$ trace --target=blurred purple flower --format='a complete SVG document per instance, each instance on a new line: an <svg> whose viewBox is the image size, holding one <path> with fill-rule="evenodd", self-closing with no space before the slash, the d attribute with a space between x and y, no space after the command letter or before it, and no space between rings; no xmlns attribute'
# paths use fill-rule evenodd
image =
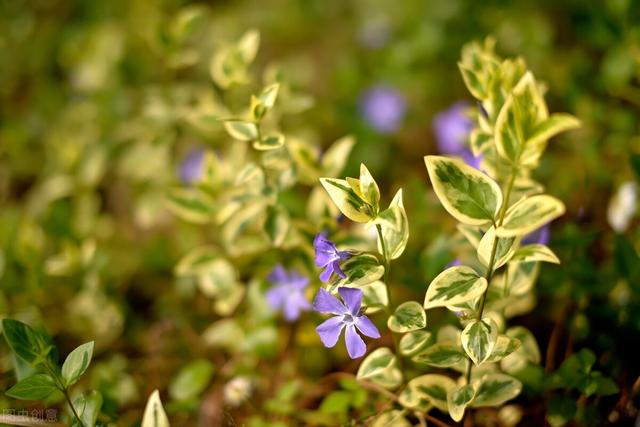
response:
<svg viewBox="0 0 640 427"><path fill-rule="evenodd" d="M548 245L550 240L550 223L548 223L535 230L524 237L521 242L522 245L531 244L537 244Z"/></svg>
<svg viewBox="0 0 640 427"><path fill-rule="evenodd" d="M341 333L342 329L346 327L345 334L345 342L348 354L353 359L363 356L366 351L366 346L356 329L362 334L371 338L381 338L378 330L368 317L361 313L361 305L363 294L360 289L355 288L339 287L338 292L343 300L344 304L334 296L321 287L313 302L313 309L321 313L336 315L317 326L316 331L325 347L330 348L335 346Z"/></svg>
<svg viewBox="0 0 640 427"><path fill-rule="evenodd" d="M320 280L325 283L329 281L334 272L342 278L347 278L340 266L340 262L352 257L348 251L338 251L335 244L326 238L325 233L318 233L315 238L313 244L315 252L315 265L324 269L320 275Z"/></svg>
<svg viewBox="0 0 640 427"><path fill-rule="evenodd" d="M180 179L185 184L191 184L199 180L202 176L204 169L204 159L205 151L202 149L192 149L187 155L181 164L179 170Z"/></svg>
<svg viewBox="0 0 640 427"><path fill-rule="evenodd" d="M390 87L379 85L368 90L361 96L360 103L360 111L366 122L376 130L381 133L387 134L393 132L398 129L404 117L406 110L406 102L403 96L396 90Z"/></svg>
<svg viewBox="0 0 640 427"><path fill-rule="evenodd" d="M445 265L445 269L447 269L453 267L462 265L461 260L457 258Z"/></svg>
<svg viewBox="0 0 640 427"><path fill-rule="evenodd" d="M273 285L266 293L267 301L270 307L274 310L282 311L286 320L290 322L295 321L299 316L301 311L307 311L312 307L304 295L304 290L308 285L309 279L299 274L294 270L287 272L281 265L277 265L272 271L267 278Z"/></svg>
<svg viewBox="0 0 640 427"><path fill-rule="evenodd" d="M457 102L447 109L436 115L433 122L433 129L435 134L438 151L442 154L453 155L462 157L463 161L474 168L479 169L482 159L482 155L475 157L467 146L466 142L473 127L473 123L466 113L466 111L469 107L467 103L463 102Z"/></svg>

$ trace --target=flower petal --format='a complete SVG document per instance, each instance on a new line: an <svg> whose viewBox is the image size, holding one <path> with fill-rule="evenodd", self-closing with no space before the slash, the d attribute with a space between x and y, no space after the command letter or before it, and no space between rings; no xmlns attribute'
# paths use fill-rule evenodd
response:
<svg viewBox="0 0 640 427"><path fill-rule="evenodd" d="M324 267L338 257L337 252L336 246L330 241L326 239L324 233L320 233L315 237L313 245L315 252L315 257L314 261L317 267Z"/></svg>
<svg viewBox="0 0 640 427"><path fill-rule="evenodd" d="M267 277L267 280L271 282L272 283L286 283L288 280L288 275L286 271L281 264L277 264Z"/></svg>
<svg viewBox="0 0 640 427"><path fill-rule="evenodd" d="M300 315L300 311L308 311L311 307L309 302L305 299L303 294L295 292L288 296L284 304L283 311L285 320L291 322L297 320Z"/></svg>
<svg viewBox="0 0 640 427"><path fill-rule="evenodd" d="M357 316L360 310L363 294L362 290L355 288L343 287L338 288L338 292L344 301L349 311L353 316Z"/></svg>
<svg viewBox="0 0 640 427"><path fill-rule="evenodd" d="M330 264L326 266L326 267L321 273L319 276L321 282L326 283L329 281L334 271L333 264Z"/></svg>
<svg viewBox="0 0 640 427"><path fill-rule="evenodd" d="M380 334L377 328L370 319L366 316L362 315L355 318L355 322L354 323L357 328L362 334L371 338L380 338Z"/></svg>
<svg viewBox="0 0 640 427"><path fill-rule="evenodd" d="M331 263L331 264L333 271L337 273L341 278L345 278L347 277L346 275L341 268L339 262L339 260L336 260Z"/></svg>
<svg viewBox="0 0 640 427"><path fill-rule="evenodd" d="M345 342L348 354L349 354L350 358L355 359L360 357L364 355L366 351L366 346L363 340L358 334L355 329L354 325L348 325L345 331Z"/></svg>
<svg viewBox="0 0 640 427"><path fill-rule="evenodd" d="M313 309L321 313L330 313L340 315L348 313L347 308L334 296L323 288L320 288L314 300L313 305Z"/></svg>
<svg viewBox="0 0 640 427"><path fill-rule="evenodd" d="M334 347L338 340L344 324L341 316L335 316L325 321L317 327L316 326L316 331L320 338L324 346L328 348Z"/></svg>
<svg viewBox="0 0 640 427"><path fill-rule="evenodd" d="M266 295L267 302L271 309L276 310L280 309L283 305L285 299L287 295L284 287L276 285L267 290Z"/></svg>

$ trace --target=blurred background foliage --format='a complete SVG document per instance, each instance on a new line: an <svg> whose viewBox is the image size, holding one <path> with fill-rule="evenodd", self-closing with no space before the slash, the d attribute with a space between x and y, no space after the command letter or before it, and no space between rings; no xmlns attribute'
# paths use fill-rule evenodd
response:
<svg viewBox="0 0 640 427"><path fill-rule="evenodd" d="M542 425L545 414L584 426L629 422L637 416L640 350L634 344L640 332L640 230L634 203L612 200L624 182L635 196L640 173L640 2L634 0L479 2L457 0L349 1L292 0L187 2L171 0L0 0L0 317L14 317L46 328L66 353L83 340L97 341L88 385L104 394L103 416L125 426L138 423L146 398L154 388L169 389L168 410L176 425L221 422L222 413L251 425L286 425L296 407L313 414L304 421L328 425L366 407L366 392L330 370L353 372L356 367L323 351L309 322L292 331L285 328L254 348L258 356L270 357L289 340L297 340L298 354L280 361L285 380L263 387L258 399L223 411L222 384L213 379L226 361L204 344L200 333L217 318L209 301L196 293L192 285L173 275L174 266L185 252L206 240L199 228L180 221L165 207L166 189L180 181L180 165L192 150L225 144L218 115L243 107L251 91L243 88L222 94L212 86L209 64L213 51L241 36L249 28L259 29L262 41L256 69L279 69L293 92L307 93L287 107L298 114L282 118L289 129L325 146L348 133L358 140L344 174L354 176L360 162L365 162L390 199L394 189L402 186L412 232L406 254L394 268L398 293L420 300L427 283L456 255L450 236L456 229L429 189L422 156L438 152L432 124L435 115L459 100L470 101L456 67L463 43L493 35L503 56L523 56L538 78L547 83L550 111L569 111L582 121L583 128L557 138L548 149L535 178L567 204L567 214L552 224L550 244L564 264L542 268L536 309L518 321L534 331L543 354L545 372L532 372L523 379L524 425ZM596 355L594 366L619 384L619 395L595 399L561 373L576 367L571 355L586 347ZM382 88L401 107L383 125L368 113L369 96ZM13 384L12 361L4 347L0 363L2 389ZM245 394L246 383L237 380L223 389L225 397ZM274 374L273 366L258 363L247 376ZM557 374L553 388L540 382L568 360L572 362ZM287 205L304 203L303 195L287 194ZM617 214L631 217L620 226L610 218ZM0 407L16 407L2 395Z"/></svg>

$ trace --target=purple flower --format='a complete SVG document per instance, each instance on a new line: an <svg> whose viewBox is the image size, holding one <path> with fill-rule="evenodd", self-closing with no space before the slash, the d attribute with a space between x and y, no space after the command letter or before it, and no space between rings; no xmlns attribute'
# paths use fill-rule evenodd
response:
<svg viewBox="0 0 640 427"><path fill-rule="evenodd" d="M521 242L522 245L531 244L539 244L548 245L550 238L550 223L548 223L535 230L524 237Z"/></svg>
<svg viewBox="0 0 640 427"><path fill-rule="evenodd" d="M187 154L187 155L180 166L179 173L181 181L185 184L191 184L197 181L202 177L204 166L204 157L205 151L202 149L194 149Z"/></svg>
<svg viewBox="0 0 640 427"><path fill-rule="evenodd" d="M295 321L299 316L301 311L307 311L312 307L304 295L304 290L308 285L309 279L299 274L294 270L287 272L281 265L277 265L272 271L267 278L273 285L266 293L267 302L272 309L282 311L286 320L290 322Z"/></svg>
<svg viewBox="0 0 640 427"><path fill-rule="evenodd" d="M474 156L467 146L466 142L473 127L473 122L467 114L468 104L464 102L457 102L446 110L436 115L433 122L433 129L435 134L438 151L442 154L453 155L462 157L463 161L478 170L482 159L482 155Z"/></svg>
<svg viewBox="0 0 640 427"><path fill-rule="evenodd" d="M335 346L341 333L342 329L346 327L345 334L345 343L349 356L353 359L363 356L366 351L366 346L356 329L362 334L371 338L379 338L380 334L378 330L368 317L361 313L362 291L356 288L339 287L338 292L343 299L344 304L334 296L321 287L313 303L314 310L327 314L334 314L334 316L325 321L315 329L325 347L330 348Z"/></svg>
<svg viewBox="0 0 640 427"><path fill-rule="evenodd" d="M447 269L453 267L462 265L461 260L457 258L445 265L445 269Z"/></svg>
<svg viewBox="0 0 640 427"><path fill-rule="evenodd" d="M394 132L400 125L404 117L406 110L406 102L403 96L396 90L387 86L375 86L364 93L360 100L360 111L366 122L379 132L385 134Z"/></svg>
<svg viewBox="0 0 640 427"><path fill-rule="evenodd" d="M313 244L315 251L315 265L324 269L320 275L320 280L325 283L329 281L334 272L342 278L346 278L346 274L342 270L339 263L351 257L351 254L347 251L338 251L335 244L326 238L325 233L318 233L315 238Z"/></svg>

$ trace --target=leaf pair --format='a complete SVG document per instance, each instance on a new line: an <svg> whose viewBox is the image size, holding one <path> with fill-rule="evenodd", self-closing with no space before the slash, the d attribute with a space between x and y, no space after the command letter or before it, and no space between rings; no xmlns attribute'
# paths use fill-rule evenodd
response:
<svg viewBox="0 0 640 427"><path fill-rule="evenodd" d="M37 373L18 382L5 393L9 396L17 399L32 400L42 400L76 383L88 368L92 357L94 341L80 345L69 354L63 364L60 374L57 374L54 362L50 356L53 346L47 343L47 338L27 325L19 321L11 319L3 319L2 325L5 338L9 346L18 357L34 367L44 364L50 372L55 373L56 379L45 373Z"/></svg>
<svg viewBox="0 0 640 427"><path fill-rule="evenodd" d="M499 373L492 373L483 376L482 378L475 380L470 384L466 384L449 390L447 394L447 405L449 413L454 421L458 422L463 419L466 407L493 407L502 405L503 403L516 397L521 391L522 387L522 383L518 380L508 375Z"/></svg>
<svg viewBox="0 0 640 427"><path fill-rule="evenodd" d="M563 203L557 199L547 195L539 195L523 198L508 209L501 224L499 214L502 208L503 198L502 192L498 184L487 175L465 164L459 160L440 156L425 156L425 162L435 192L444 207L452 216L465 225L474 226L486 226L492 224L498 227L495 232L500 237L511 237L524 235L536 229L563 214L565 209Z"/></svg>
<svg viewBox="0 0 640 427"><path fill-rule="evenodd" d="M373 224L381 227L386 253L383 254L382 241L378 240L378 251L389 259L396 259L403 253L409 238L409 229L408 220L402 198L402 189L398 191L386 210L380 211L380 191L376 182L365 165L361 163L359 179L347 177L346 179L326 178L320 178L321 183L339 210L348 218L355 222Z"/></svg>

